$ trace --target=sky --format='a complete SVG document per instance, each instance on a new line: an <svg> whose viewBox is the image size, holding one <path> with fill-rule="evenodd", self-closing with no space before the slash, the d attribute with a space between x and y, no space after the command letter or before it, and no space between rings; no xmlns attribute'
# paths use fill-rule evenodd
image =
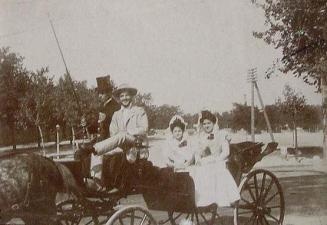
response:
<svg viewBox="0 0 327 225"><path fill-rule="evenodd" d="M139 89L140 93L152 93L153 103L159 105L163 104L178 105L186 112L193 113L205 108L220 112L231 110L234 102L240 103L250 102L250 84L246 82L247 72L250 68L257 67L258 84L265 104L273 104L278 96L281 96L285 83L289 85L306 96L309 104L321 104L321 98L314 88L303 83L302 80L276 71L274 76L268 80L263 77L265 72L282 53L252 36L252 31L261 31L265 28L263 13L248 0L101 0L0 0L0 47L9 46L11 50L25 57L25 64L28 69L35 70L48 65L51 74L56 80L65 73L65 69L49 21L52 20L70 72L75 80L87 80L89 86L96 86L96 77L110 74L116 84L127 83ZM255 104L259 104L257 97L255 97Z"/></svg>

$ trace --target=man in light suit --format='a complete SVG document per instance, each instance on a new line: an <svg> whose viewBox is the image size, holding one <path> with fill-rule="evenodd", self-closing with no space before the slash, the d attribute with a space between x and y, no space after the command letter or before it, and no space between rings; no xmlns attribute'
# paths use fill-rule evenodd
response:
<svg viewBox="0 0 327 225"><path fill-rule="evenodd" d="M125 151L132 147L138 136L145 136L147 132L148 128L148 119L144 109L140 107L133 105L133 99L137 92L137 89L131 87L126 84L122 84L112 93L118 100L122 108L113 114L112 120L109 127L110 137L94 145L94 153L97 155L102 155L109 152L114 151Z"/></svg>
<svg viewBox="0 0 327 225"><path fill-rule="evenodd" d="M116 111L113 115L109 128L110 137L95 144L90 149L90 146L81 146L82 150L84 148L93 153L91 165L91 174L95 172L94 177L101 179L102 171L102 155L113 155L125 152L126 154L127 161L132 162L136 160L136 152L134 147L139 139L139 137L146 136L148 128L148 119L144 109L140 107L133 105L133 99L137 92L137 89L125 84L121 84L113 93L114 97L117 99L121 106L120 110ZM121 170L127 170L125 161Z"/></svg>

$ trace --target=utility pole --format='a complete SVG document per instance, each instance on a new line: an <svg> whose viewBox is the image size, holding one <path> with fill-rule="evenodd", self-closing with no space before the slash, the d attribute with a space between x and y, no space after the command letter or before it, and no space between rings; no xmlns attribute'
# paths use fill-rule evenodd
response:
<svg viewBox="0 0 327 225"><path fill-rule="evenodd" d="M263 102L263 100L260 93L259 88L257 84L257 68L253 68L248 70L248 74L247 81L250 82L251 82L251 141L254 142L255 142L255 127L254 123L255 119L254 110L254 89L256 89L258 98L264 115L265 120L272 142L276 142L275 141L272 131L271 125L267 114L265 110L265 106Z"/></svg>
<svg viewBox="0 0 327 225"><path fill-rule="evenodd" d="M256 89L259 100L263 111L265 120L267 125L268 131L270 135L272 142L276 142L275 141L272 131L271 125L267 114L265 108L260 92L256 81L254 84Z"/></svg>
<svg viewBox="0 0 327 225"><path fill-rule="evenodd" d="M247 81L250 82L251 82L251 141L254 142L255 142L255 123L254 106L254 93L255 83L257 79L257 68L251 68L253 69L249 69L248 72Z"/></svg>

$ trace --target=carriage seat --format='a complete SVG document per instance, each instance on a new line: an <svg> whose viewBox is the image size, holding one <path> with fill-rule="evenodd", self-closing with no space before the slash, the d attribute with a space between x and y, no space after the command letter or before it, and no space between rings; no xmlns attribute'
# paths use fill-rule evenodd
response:
<svg viewBox="0 0 327 225"><path fill-rule="evenodd" d="M247 173L252 169L254 165L264 157L277 149L278 143L274 142L269 143L264 151L262 151L262 147L265 145L261 142L251 142L247 141L247 142L236 143L234 144L230 144L230 155L227 161L227 167L233 176L237 183L239 182L242 174Z"/></svg>

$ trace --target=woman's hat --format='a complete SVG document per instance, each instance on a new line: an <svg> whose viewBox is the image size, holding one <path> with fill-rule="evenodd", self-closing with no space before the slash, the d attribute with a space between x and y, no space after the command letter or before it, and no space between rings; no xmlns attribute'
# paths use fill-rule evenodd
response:
<svg viewBox="0 0 327 225"><path fill-rule="evenodd" d="M217 117L208 110L203 110L202 112L201 110L199 121L201 123L203 123L204 120L207 119L211 121L211 122L215 124L217 121Z"/></svg>
<svg viewBox="0 0 327 225"><path fill-rule="evenodd" d="M172 117L169 123L169 127L172 132L173 130L177 125L179 127L184 131L187 125L187 124L181 116L177 115L176 115Z"/></svg>
<svg viewBox="0 0 327 225"><path fill-rule="evenodd" d="M125 91L127 91L133 96L135 96L137 93L137 89L127 84L121 84L118 88L113 91L113 95L118 98L121 93Z"/></svg>

